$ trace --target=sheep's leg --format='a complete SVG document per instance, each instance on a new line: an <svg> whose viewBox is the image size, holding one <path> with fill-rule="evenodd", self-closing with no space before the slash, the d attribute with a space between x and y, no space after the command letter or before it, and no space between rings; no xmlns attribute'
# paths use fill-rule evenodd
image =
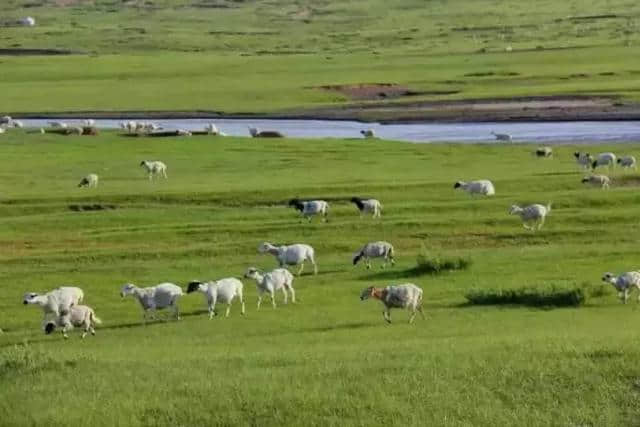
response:
<svg viewBox="0 0 640 427"><path fill-rule="evenodd" d="M415 318L416 314L417 314L416 309L413 309L411 312L408 323L411 324L412 324Z"/></svg>
<svg viewBox="0 0 640 427"><path fill-rule="evenodd" d="M231 306L231 302L229 302L227 306L226 313L225 312L225 317L228 317L230 313Z"/></svg>
<svg viewBox="0 0 640 427"><path fill-rule="evenodd" d="M272 289L270 292L271 302L272 302L272 306L275 310L276 306L275 297L275 293Z"/></svg>
<svg viewBox="0 0 640 427"><path fill-rule="evenodd" d="M372 266L369 258L367 257L365 257L365 263L366 269L371 269Z"/></svg>
<svg viewBox="0 0 640 427"><path fill-rule="evenodd" d="M260 308L260 307L262 300L262 293L260 293L258 297L257 306L257 310L261 309Z"/></svg>
<svg viewBox="0 0 640 427"><path fill-rule="evenodd" d="M304 260L300 265L300 267L297 273L297 274L299 277L302 273L304 269Z"/></svg>
<svg viewBox="0 0 640 427"><path fill-rule="evenodd" d="M628 300L629 295L629 291L630 290L626 289L624 291L624 304L626 304Z"/></svg>
<svg viewBox="0 0 640 427"><path fill-rule="evenodd" d="M422 306L418 304L417 309L420 314L422 318L422 319L426 320L426 318L423 312Z"/></svg>
<svg viewBox="0 0 640 427"><path fill-rule="evenodd" d="M295 293L294 289L290 284L288 287L289 291L291 294L291 299L292 303L295 303ZM639 303L640 301L640 293L639 295Z"/></svg>
<svg viewBox="0 0 640 427"><path fill-rule="evenodd" d="M283 286L282 289L284 300L284 304L288 304L288 295L287 290L285 286Z"/></svg>
<svg viewBox="0 0 640 427"><path fill-rule="evenodd" d="M385 310L383 310L383 316L385 320L387 323L391 323L390 313L388 308L385 308Z"/></svg>
<svg viewBox="0 0 640 427"><path fill-rule="evenodd" d="M208 306L209 320L213 319L213 318L215 315L215 302L211 302Z"/></svg>
<svg viewBox="0 0 640 427"><path fill-rule="evenodd" d="M177 303L177 302L174 301L173 306L174 313L176 321L177 320L181 320L180 316L179 307Z"/></svg>
<svg viewBox="0 0 640 427"><path fill-rule="evenodd" d="M241 296L240 300L241 304L241 315L244 315L245 313L245 303L243 298Z"/></svg>

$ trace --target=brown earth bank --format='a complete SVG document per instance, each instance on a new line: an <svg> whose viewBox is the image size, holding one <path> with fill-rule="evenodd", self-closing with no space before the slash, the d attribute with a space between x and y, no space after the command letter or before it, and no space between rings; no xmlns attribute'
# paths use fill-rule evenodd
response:
<svg viewBox="0 0 640 427"><path fill-rule="evenodd" d="M536 121L597 121L640 120L640 104L621 100L611 96L568 95L570 96L543 96L502 99L484 99L399 102L355 102L309 109L289 110L272 113L228 112L200 110L188 111L77 111L55 112L0 112L18 118L42 118L47 119L64 118L125 119L184 119L191 118L214 119L298 119L376 121L386 123L427 122L483 122Z"/></svg>

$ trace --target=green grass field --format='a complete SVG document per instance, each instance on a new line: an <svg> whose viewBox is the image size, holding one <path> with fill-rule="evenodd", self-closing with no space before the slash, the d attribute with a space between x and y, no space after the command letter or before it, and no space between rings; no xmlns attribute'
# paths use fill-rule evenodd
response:
<svg viewBox="0 0 640 427"><path fill-rule="evenodd" d="M628 305L622 305L609 285L599 284L602 273L637 269L639 197L637 175L614 173L610 191L583 187L571 156L576 147L556 146L553 160L532 158L530 145L418 145L376 140L257 140L234 138L131 139L107 132L98 137L65 137L14 132L2 135L0 185L0 240L2 333L0 337L1 425L261 425L594 425L639 425L640 366L635 323L640 313L634 296ZM243 318L235 305L229 318L207 320L202 294L184 296L181 301L184 320L141 325L141 310L136 301L119 298L120 287L128 281L147 286L167 280L184 286L189 280L241 276L247 267L273 268L274 258L256 253L258 244L266 240L278 243L307 242L316 248L320 273L295 279L299 303L255 311L255 284L244 279L248 312ZM42 334L40 309L20 304L24 292L47 290L62 284L78 284L104 323L95 336L81 341L76 331L69 340ZM581 308L472 307L464 304L468 290L531 287L543 289L551 285L605 288L604 295L590 297ZM407 313L395 310L391 326L384 323L378 301L359 302L358 296L365 286L413 282L424 288L427 319L406 325ZM398 265L387 270L351 266L351 256L364 242L385 239L396 245ZM469 269L435 275L409 276L419 253L470 258ZM506 215L510 204L553 201L553 209L541 233L524 231L518 218ZM329 223L302 223L285 201L294 196L327 199L332 203ZM491 178L498 194L490 199L474 199L452 189L456 179ZM346 199L354 195L376 196L385 204L382 220L362 219ZM169 180L150 183L138 165L141 159L159 159L168 163ZM590 152L638 153L638 144L590 147ZM77 189L79 179L91 171L102 177L98 190ZM117 209L77 211L77 206L112 205Z"/></svg>
<svg viewBox="0 0 640 427"><path fill-rule="evenodd" d="M370 83L398 83L419 94L397 99L393 102L544 95L610 95L638 101L640 62L638 56L640 4L626 0L592 1L574 0L559 2L549 0L533 2L482 0L410 1L355 0L344 2L275 0L148 0L144 1L6 0L1 23L32 14L39 24L34 28L4 27L0 33L0 48L15 49L52 48L84 53L71 56L2 57L0 72L0 112L47 112L101 110L195 110L266 113L297 111L302 108L345 104L347 98L341 93L316 88L323 85Z"/></svg>

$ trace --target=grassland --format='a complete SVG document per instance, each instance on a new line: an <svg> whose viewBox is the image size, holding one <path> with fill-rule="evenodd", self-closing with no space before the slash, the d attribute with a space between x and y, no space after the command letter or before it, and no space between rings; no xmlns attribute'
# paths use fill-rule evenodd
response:
<svg viewBox="0 0 640 427"><path fill-rule="evenodd" d="M554 159L535 159L526 145L418 145L381 141L343 140L261 140L197 137L169 140L123 138L109 132L97 137L79 138L11 132L2 136L0 184L0 304L4 334L0 335L0 415L3 425L346 425L637 425L640 413L636 302L622 306L610 289L598 282L603 272L636 269L639 204L637 177L615 174L611 191L582 188L571 155L575 147L557 146ZM262 240L308 243L316 248L321 274L296 278L299 304L255 311L256 289L246 280L248 312L243 318L235 306L229 319L206 320L201 294L182 298L183 320L142 326L138 303L118 297L119 286L129 281L143 285L241 275L249 265L271 269L275 261L255 250ZM45 290L61 284L80 284L104 323L95 338L63 340L40 332L40 311L20 304L23 292ZM551 285L604 288L579 308L539 309L511 306L466 306L464 295L472 289L547 288ZM372 300L362 304L357 297L364 286L412 281L424 288L427 320L406 325L406 312L393 311L394 325L383 324L380 305ZM353 268L350 258L362 243L376 239L389 240L396 246L398 265L388 270ZM542 232L530 234L506 211L512 203L553 201L553 210ZM302 223L284 202L292 196L328 198L332 204L329 223ZM421 253L472 260L468 269L435 275L407 276ZM455 179L491 177L498 193L491 199L473 199L452 189ZM380 197L385 207L382 220L361 219L346 199L354 194ZM137 164L144 158L163 159L169 166L169 180L150 184ZM77 189L77 181L88 172L99 173L102 181L98 190ZM598 146L598 150L638 154L639 145ZM116 209L78 211L76 206L113 205Z"/></svg>
<svg viewBox="0 0 640 427"><path fill-rule="evenodd" d="M385 102L395 104L435 100L452 100L539 95L603 95L634 102L638 100L640 61L635 54L640 37L637 30L640 5L626 0L598 1L533 2L481 0L411 1L354 0L349 2L185 0L112 1L7 0L3 22L29 14L39 22L35 28L5 27L0 34L0 48L17 49L44 48L71 50L85 54L68 56L3 57L0 73L0 112L40 112L114 110L196 110L263 113L286 112L345 104L349 99L341 92L322 90L317 86L368 83L395 83L408 88L415 94Z"/></svg>

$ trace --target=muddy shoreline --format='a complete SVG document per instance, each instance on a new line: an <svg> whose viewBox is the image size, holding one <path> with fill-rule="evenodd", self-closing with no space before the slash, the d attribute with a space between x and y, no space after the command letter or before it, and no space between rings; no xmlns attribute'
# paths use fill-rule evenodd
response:
<svg viewBox="0 0 640 427"><path fill-rule="evenodd" d="M439 101L419 101L407 103L372 102L360 103L347 103L333 106L266 113L225 112L212 110L172 111L151 110L145 111L77 111L55 112L12 112L4 113L16 118L29 119L139 119L151 120L170 119L230 119L337 120L388 123L473 122L530 122L577 121L617 121L640 120L640 104L621 101L613 97L575 96L549 96L545 97L526 97L503 99L490 99Z"/></svg>

